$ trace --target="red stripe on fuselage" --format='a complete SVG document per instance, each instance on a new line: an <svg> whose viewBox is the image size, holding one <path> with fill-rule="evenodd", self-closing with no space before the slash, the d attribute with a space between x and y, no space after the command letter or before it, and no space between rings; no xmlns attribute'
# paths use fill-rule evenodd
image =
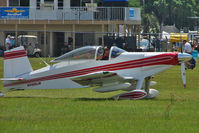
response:
<svg viewBox="0 0 199 133"><path fill-rule="evenodd" d="M4 57L5 61L7 59L11 59L23 57L27 56L27 55L25 50L19 50L17 51L5 52Z"/></svg>
<svg viewBox="0 0 199 133"><path fill-rule="evenodd" d="M146 58L134 60L123 62L113 64L103 65L105 66L100 66L78 70L52 75L37 78L24 81L9 84L3 85L6 87L15 85L28 83L32 82L43 81L52 80L56 79L65 78L77 76L81 76L82 75L91 73L101 71L113 71L117 70L130 69L140 67L150 66L155 65L174 65L178 64L177 55L176 53L165 53L167 54L163 54Z"/></svg>

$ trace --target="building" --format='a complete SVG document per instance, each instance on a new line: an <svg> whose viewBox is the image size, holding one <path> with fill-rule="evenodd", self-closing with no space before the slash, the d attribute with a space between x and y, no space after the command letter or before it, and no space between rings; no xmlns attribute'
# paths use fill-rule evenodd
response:
<svg viewBox="0 0 199 133"><path fill-rule="evenodd" d="M112 0L1 0L0 3L0 44L3 45L7 35L10 34L16 37L20 35L26 35L24 34L34 35L38 36L38 47L42 48L44 55L56 56L61 54L62 49L65 45L69 45L71 49L74 49L86 45L106 45L110 42L110 38L115 39L119 37L130 37L127 39L130 43L132 37L136 35L131 33L139 33L141 24L141 14L139 8L128 7L128 0L115 0L115 2Z"/></svg>

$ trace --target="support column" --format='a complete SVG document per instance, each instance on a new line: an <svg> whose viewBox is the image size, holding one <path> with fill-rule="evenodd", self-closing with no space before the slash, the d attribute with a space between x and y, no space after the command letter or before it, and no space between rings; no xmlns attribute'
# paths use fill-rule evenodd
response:
<svg viewBox="0 0 199 133"><path fill-rule="evenodd" d="M130 25L128 25L128 38L130 35Z"/></svg>
<svg viewBox="0 0 199 133"><path fill-rule="evenodd" d="M76 29L75 28L75 24L72 25L73 33L73 49L75 49L75 35Z"/></svg>
<svg viewBox="0 0 199 133"><path fill-rule="evenodd" d="M15 24L15 39L17 46L18 44L17 45L18 40L18 24Z"/></svg>
<svg viewBox="0 0 199 133"><path fill-rule="evenodd" d="M5 6L9 7L9 0L7 0L7 4L6 2L7 5Z"/></svg>
<svg viewBox="0 0 199 133"><path fill-rule="evenodd" d="M70 0L64 0L64 8L70 8L71 2L70 4Z"/></svg>
<svg viewBox="0 0 199 133"><path fill-rule="evenodd" d="M54 45L53 47L54 42L53 44L54 41L53 32L50 32L50 45L49 43L50 47L50 55L51 57L54 56L54 50L53 52L54 49Z"/></svg>
<svg viewBox="0 0 199 133"><path fill-rule="evenodd" d="M44 4L44 0L40 0L40 5L43 4Z"/></svg>
<svg viewBox="0 0 199 133"><path fill-rule="evenodd" d="M102 24L102 46L104 46L104 24Z"/></svg>
<svg viewBox="0 0 199 133"><path fill-rule="evenodd" d="M0 42L0 47L4 47L5 41L5 37L6 39L5 34L4 32L0 32L0 39L1 37Z"/></svg>
<svg viewBox="0 0 199 133"><path fill-rule="evenodd" d="M47 55L47 44L46 40L47 36L46 31L46 24L44 24L44 57L48 56Z"/></svg>
<svg viewBox="0 0 199 133"><path fill-rule="evenodd" d="M58 8L58 0L54 0L54 10L57 10Z"/></svg>
<svg viewBox="0 0 199 133"><path fill-rule="evenodd" d="M117 37L119 37L119 24L114 25L116 26L116 29Z"/></svg>
<svg viewBox="0 0 199 133"><path fill-rule="evenodd" d="M127 36L127 32L126 31L127 26L128 25L124 24L124 36L126 37Z"/></svg>
<svg viewBox="0 0 199 133"><path fill-rule="evenodd" d="M67 32L65 32L64 35L64 42L67 42L68 44L68 38L69 36Z"/></svg>
<svg viewBox="0 0 199 133"><path fill-rule="evenodd" d="M136 35L134 33L134 25L131 25L130 29L131 27L131 36L132 36Z"/></svg>
<svg viewBox="0 0 199 133"><path fill-rule="evenodd" d="M36 0L30 0L30 8L31 8L35 9L37 5Z"/></svg>
<svg viewBox="0 0 199 133"><path fill-rule="evenodd" d="M136 26L136 32L138 35L138 48L140 48L140 26Z"/></svg>

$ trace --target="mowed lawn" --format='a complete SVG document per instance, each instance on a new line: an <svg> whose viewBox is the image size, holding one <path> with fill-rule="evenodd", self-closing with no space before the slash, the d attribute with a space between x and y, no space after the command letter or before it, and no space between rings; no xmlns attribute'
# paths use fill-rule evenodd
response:
<svg viewBox="0 0 199 133"><path fill-rule="evenodd" d="M83 89L61 90L32 90L18 91L7 93L5 97L0 98L0 133L77 133L199 133L199 67L197 66L195 70L186 70L187 80L187 88L183 88L180 73L180 66L176 66L171 69L156 75L152 80L159 82L151 88L159 90L159 95L156 99L148 100L139 100L135 101L131 100L112 100L111 97L122 92L123 91L119 91L107 93L97 93L92 91L92 88ZM31 62L35 70L45 65L38 59L32 57ZM0 57L0 77L3 77L3 59ZM2 83L1 81L0 86L2 89Z"/></svg>

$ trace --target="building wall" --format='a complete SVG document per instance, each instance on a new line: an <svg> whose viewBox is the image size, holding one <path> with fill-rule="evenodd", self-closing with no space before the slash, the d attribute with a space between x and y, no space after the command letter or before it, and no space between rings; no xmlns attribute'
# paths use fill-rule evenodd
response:
<svg viewBox="0 0 199 133"><path fill-rule="evenodd" d="M141 18L136 16L136 19L129 19L128 9L126 9L127 15L126 13L125 19L117 19L111 17L114 17L109 15L110 19L107 19L107 15L111 12L105 12L109 10L103 10L98 14L90 12L81 11L75 10L68 10L71 4L71 0L63 0L63 9L57 10L58 0L54 0L53 5L55 6L50 10L45 10L42 8L36 10L37 4L37 0L30 0L30 12L29 19L22 20L18 19L14 20L4 19L0 19L0 44L4 44L5 38L7 34L11 34L17 36L21 34L29 34L29 35L33 34L38 36L39 47L45 51L52 56L58 56L57 52L64 43L69 43L69 41L72 37L72 40L70 44L72 48L76 48L81 46L85 46L86 44L91 45L104 45L104 36L106 36L108 32L114 32L118 33L119 31L118 29L119 25L141 25ZM7 2L10 0L0 0L0 6L7 6ZM40 0L41 4L42 2L44 7L45 4L45 0ZM44 39L44 32L46 36L46 42L44 45ZM135 8L135 14L137 13L137 9ZM123 8L120 13L123 13ZM61 42L56 41L61 39ZM81 39L83 41L78 41Z"/></svg>
<svg viewBox="0 0 199 133"><path fill-rule="evenodd" d="M7 0L0 0L0 6L7 6Z"/></svg>

